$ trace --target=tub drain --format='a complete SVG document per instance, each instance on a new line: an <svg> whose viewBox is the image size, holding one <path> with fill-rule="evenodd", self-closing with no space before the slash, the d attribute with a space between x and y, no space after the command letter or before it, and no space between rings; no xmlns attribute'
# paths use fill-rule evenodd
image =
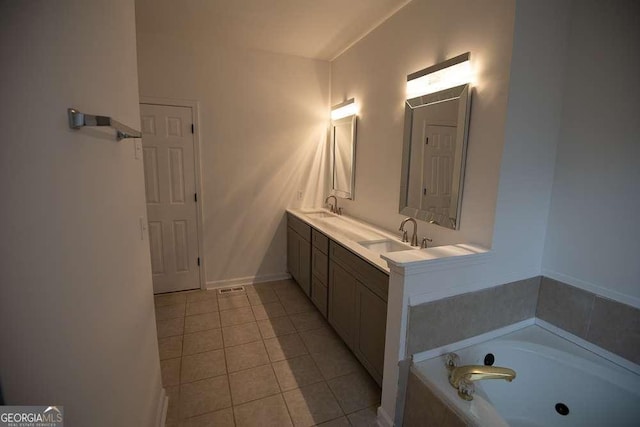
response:
<svg viewBox="0 0 640 427"><path fill-rule="evenodd" d="M493 354L491 353L489 353L485 355L484 361L484 365L487 366L491 366L494 364L495 360L495 358Z"/></svg>
<svg viewBox="0 0 640 427"><path fill-rule="evenodd" d="M555 409L557 413L563 416L565 416L569 414L569 409L565 404L561 403L557 403L555 406Z"/></svg>

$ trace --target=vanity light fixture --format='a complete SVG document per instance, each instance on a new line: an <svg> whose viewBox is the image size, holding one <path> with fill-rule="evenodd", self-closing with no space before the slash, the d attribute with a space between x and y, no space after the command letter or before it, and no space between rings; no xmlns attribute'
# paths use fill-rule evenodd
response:
<svg viewBox="0 0 640 427"><path fill-rule="evenodd" d="M433 93L450 88L470 83L472 79L472 72L470 62L470 53L468 52L414 73L407 76L406 99L412 99L424 95Z"/></svg>
<svg viewBox="0 0 640 427"><path fill-rule="evenodd" d="M332 107L331 116L331 120L337 120L348 116L357 115L357 109L354 97L344 102L336 105Z"/></svg>

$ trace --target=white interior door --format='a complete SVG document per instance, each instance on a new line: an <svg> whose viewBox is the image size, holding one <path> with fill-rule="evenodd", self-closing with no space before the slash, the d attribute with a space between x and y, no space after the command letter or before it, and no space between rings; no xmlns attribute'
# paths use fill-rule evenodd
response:
<svg viewBox="0 0 640 427"><path fill-rule="evenodd" d="M453 158L455 153L456 135L456 127L435 125L427 125L426 130L427 136L425 140L423 155L423 190L422 195L421 210L427 211L449 217L449 209L451 202L451 193L453 162Z"/></svg>
<svg viewBox="0 0 640 427"><path fill-rule="evenodd" d="M144 168L149 236L154 293L168 292L199 288L200 282L198 244L195 168L195 157L192 112L192 108L149 104L141 104L141 115Z"/></svg>

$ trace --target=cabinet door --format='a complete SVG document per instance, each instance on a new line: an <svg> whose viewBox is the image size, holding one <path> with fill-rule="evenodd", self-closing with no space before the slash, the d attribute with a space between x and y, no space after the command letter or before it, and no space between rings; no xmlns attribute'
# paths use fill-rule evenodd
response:
<svg viewBox="0 0 640 427"><path fill-rule="evenodd" d="M298 256L299 262L298 267L299 277L297 278L297 282L308 297L311 297L311 243L300 236L298 236Z"/></svg>
<svg viewBox="0 0 640 427"><path fill-rule="evenodd" d="M287 226L287 267L289 272L294 279L294 280L298 281L299 273L299 239L296 232L291 228Z"/></svg>
<svg viewBox="0 0 640 427"><path fill-rule="evenodd" d="M327 319L327 301L328 291L327 286L320 281L315 275L312 275L311 298L314 304L322 314Z"/></svg>
<svg viewBox="0 0 640 427"><path fill-rule="evenodd" d="M304 292L309 296L311 295L311 243L298 234L292 227L287 227L287 265L289 272Z"/></svg>
<svg viewBox="0 0 640 427"><path fill-rule="evenodd" d="M328 256L321 252L321 250L314 246L312 248L312 274L318 278L322 283L326 285L328 280Z"/></svg>
<svg viewBox="0 0 640 427"><path fill-rule="evenodd" d="M381 383L384 366L384 358L387 306L386 302L363 285L358 283L356 294L356 302L355 307L356 317L356 331L354 352L379 384Z"/></svg>
<svg viewBox="0 0 640 427"><path fill-rule="evenodd" d="M334 262L329 262L329 291L328 318L329 322L349 347L353 348L355 342L356 314L354 309L356 301L356 294L358 282L352 275Z"/></svg>

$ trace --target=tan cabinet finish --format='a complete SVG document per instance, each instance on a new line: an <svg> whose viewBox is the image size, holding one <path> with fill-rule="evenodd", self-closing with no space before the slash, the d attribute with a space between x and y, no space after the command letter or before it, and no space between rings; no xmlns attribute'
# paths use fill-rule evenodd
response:
<svg viewBox="0 0 640 427"><path fill-rule="evenodd" d="M331 240L330 245L330 260L337 262L345 268L359 280L386 302L387 301L389 276L350 251Z"/></svg>
<svg viewBox="0 0 640 427"><path fill-rule="evenodd" d="M377 382L381 384L383 371L386 325L388 282L388 276L384 273L338 244L330 240L329 285L329 303L328 307L329 321L363 365Z"/></svg>
<svg viewBox="0 0 640 427"><path fill-rule="evenodd" d="M311 227L303 222L288 214L287 241L287 265L289 272L307 296L311 296L311 245L310 241L311 235Z"/></svg>
<svg viewBox="0 0 640 427"><path fill-rule="evenodd" d="M317 248L314 245L312 248L312 272L315 277L326 286L328 282L328 265L329 259L327 255L323 253Z"/></svg>
<svg viewBox="0 0 640 427"><path fill-rule="evenodd" d="M289 271L293 277L374 379L381 385L383 372L388 290L388 275L299 219L289 214L287 233L287 263Z"/></svg>
<svg viewBox="0 0 640 427"><path fill-rule="evenodd" d="M326 319L328 315L327 309L328 301L328 270L329 260L328 256L329 248L329 239L323 234L312 228L312 254L311 258L312 282L311 298L313 302Z"/></svg>
<svg viewBox="0 0 640 427"><path fill-rule="evenodd" d="M320 232L312 228L312 242L313 246L319 249L322 253L327 254L329 253L329 238Z"/></svg>
<svg viewBox="0 0 640 427"><path fill-rule="evenodd" d="M288 214L288 226L301 236L305 241L310 242L311 240L311 227L303 221L299 219L292 215Z"/></svg>
<svg viewBox="0 0 640 427"><path fill-rule="evenodd" d="M355 345L353 350L356 355L378 383L381 384L384 367L384 357L386 326L387 303L359 282L356 292L356 328Z"/></svg>
<svg viewBox="0 0 640 427"><path fill-rule="evenodd" d="M329 268L329 285L328 318L329 322L340 336L350 348L354 348L356 331L356 317L355 308L358 283L356 278L336 263L331 262Z"/></svg>
<svg viewBox="0 0 640 427"><path fill-rule="evenodd" d="M328 287L317 278L316 276L312 275L311 298L314 304L323 315L326 319L328 316Z"/></svg>

